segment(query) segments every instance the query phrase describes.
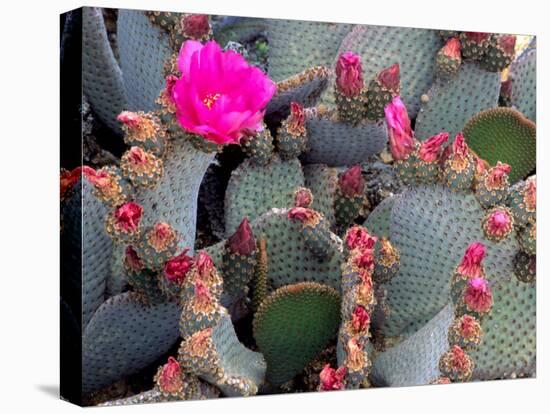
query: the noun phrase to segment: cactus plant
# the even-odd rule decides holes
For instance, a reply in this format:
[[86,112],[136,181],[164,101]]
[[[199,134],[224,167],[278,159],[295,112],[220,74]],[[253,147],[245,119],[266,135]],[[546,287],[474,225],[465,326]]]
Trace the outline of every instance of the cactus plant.
[[[535,362],[536,195],[535,157],[534,48],[515,58],[512,35],[265,19],[235,18],[151,11],[120,10],[117,23],[118,62],[107,40],[100,9],[85,8],[84,92],[101,122],[121,136],[126,147],[116,164],[96,169],[86,166],[62,173],[63,282],[71,292],[83,291],[82,305],[64,298],[65,321],[82,312],[83,392],[89,394],[160,362],[150,390],[103,404],[112,405],[209,398],[300,390],[300,380],[319,391],[534,376]],[[268,67],[246,60],[251,39],[267,39]],[[501,71],[510,65],[511,89],[504,100],[513,108],[497,108],[501,91]]]

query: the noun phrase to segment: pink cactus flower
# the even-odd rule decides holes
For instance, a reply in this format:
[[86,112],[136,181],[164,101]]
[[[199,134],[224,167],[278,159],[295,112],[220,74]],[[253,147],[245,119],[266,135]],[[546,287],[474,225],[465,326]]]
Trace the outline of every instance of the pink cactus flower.
[[396,96],[384,109],[389,136],[390,148],[392,155],[395,160],[404,160],[414,149],[413,132],[411,128],[411,123],[405,106],[399,96]]
[[344,53],[340,54],[336,66],[336,86],[338,91],[345,96],[350,98],[359,95],[364,85],[360,56],[349,51]]
[[199,276],[203,279],[209,278],[210,272],[214,269],[214,265],[209,255],[204,251],[200,251],[196,257],[195,262]]
[[497,39],[498,44],[505,54],[510,55],[514,55],[515,53],[516,37],[515,35],[503,35],[498,37],[498,41]]
[[469,278],[476,278],[482,276],[482,262],[485,255],[485,247],[482,243],[474,242],[468,246],[462,260],[457,269],[457,272]]
[[456,60],[461,58],[461,47],[460,42],[458,38],[450,38],[446,43],[443,48],[442,47],[441,53],[449,58],[454,59]]
[[484,225],[484,229],[486,230],[487,234],[491,236],[499,239],[505,237],[510,233],[512,229],[513,221],[512,217],[510,213],[507,209],[494,209],[488,216]]
[[338,181],[341,192],[346,196],[351,198],[362,194],[364,189],[365,181],[361,174],[362,171],[361,166],[357,165],[348,169],[343,173],[339,177]]
[[241,55],[233,51],[223,51],[215,41],[210,41],[203,45],[197,41],[188,40],[182,45],[177,62],[181,75],[172,88],[172,97],[176,107],[176,116],[182,128],[189,132],[202,136],[207,140],[219,144],[237,143],[245,133],[253,133],[262,129],[262,122],[266,106],[276,91],[276,86],[260,69],[250,66]]
[[464,300],[467,306],[474,311],[481,313],[487,313],[491,308],[493,303],[492,294],[486,280],[480,277],[477,277],[469,280],[464,295]]
[[320,390],[325,391],[342,390],[344,387],[343,379],[344,379],[346,372],[346,367],[340,367],[336,370],[330,367],[330,364],[326,364],[323,369],[320,373]]
[[256,242],[249,223],[247,218],[244,218],[240,224],[236,231],[232,236],[228,238],[228,246],[231,252],[238,254],[242,256],[247,256],[253,253],[256,249]]
[[139,257],[137,253],[132,246],[127,246],[125,253],[125,257],[124,262],[127,268],[132,271],[137,272],[143,270],[145,267],[142,261]]
[[426,162],[434,162],[438,160],[440,153],[442,145],[448,141],[449,134],[445,132],[442,132],[438,134],[433,136],[422,142],[420,146],[419,155],[420,159]]
[[305,126],[305,114],[303,106],[296,102],[291,102],[290,107],[291,111],[288,120],[288,124],[287,128],[290,133],[296,135],[304,135],[306,131]]
[[382,86],[391,91],[398,91],[400,84],[400,67],[399,63],[396,63],[391,66],[381,71],[377,76],[378,80]]
[[356,333],[360,333],[365,331],[370,323],[370,316],[366,309],[362,305],[357,305],[352,314],[352,318],[351,323],[353,329]]
[[373,249],[376,242],[378,238],[369,234],[366,228],[356,225],[350,228],[346,233],[345,238],[345,242],[349,250],[352,250],[356,248],[367,249]]
[[169,393],[176,393],[182,388],[183,384],[181,373],[181,369],[179,364],[175,358],[169,356],[167,364],[166,362],[161,369],[160,374],[158,378],[158,385],[160,389],[164,392]]
[[504,185],[507,174],[511,173],[511,168],[508,164],[502,163],[498,161],[496,166],[489,169],[487,178],[486,179],[486,184],[489,189],[493,189],[500,188]]
[[138,204],[134,202],[129,202],[122,205],[115,210],[114,214],[116,226],[119,229],[127,233],[136,231],[139,225],[143,212],[143,208]]
[[164,274],[166,278],[170,281],[174,283],[181,284],[184,280],[187,274],[191,268],[193,264],[193,258],[187,255],[187,253],[190,250],[186,247],[180,255],[174,257],[166,262],[164,268]]
[[188,37],[192,39],[202,39],[207,37],[210,31],[209,19],[208,15],[202,14],[191,14],[185,15],[182,19],[182,24],[183,34]]

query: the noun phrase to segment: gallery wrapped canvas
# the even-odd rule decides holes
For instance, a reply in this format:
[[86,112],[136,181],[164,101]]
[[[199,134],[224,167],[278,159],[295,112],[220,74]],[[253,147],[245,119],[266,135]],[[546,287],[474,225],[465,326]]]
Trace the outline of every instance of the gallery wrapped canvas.
[[61,397],[81,405],[116,405],[303,392],[322,392],[532,377],[536,374],[536,45],[535,36],[153,11],[85,7],[61,15]]

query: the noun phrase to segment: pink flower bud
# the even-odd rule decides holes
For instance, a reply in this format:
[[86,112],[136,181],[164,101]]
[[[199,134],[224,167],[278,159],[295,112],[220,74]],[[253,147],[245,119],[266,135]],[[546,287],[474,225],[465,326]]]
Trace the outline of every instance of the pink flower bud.
[[127,233],[136,231],[139,225],[143,212],[143,208],[139,204],[132,202],[128,202],[117,208],[114,213],[115,220],[115,224],[117,228]]
[[534,211],[536,208],[536,180],[533,178],[526,180],[526,185],[524,199],[525,204],[528,211]]
[[510,172],[511,168],[508,164],[502,163],[498,161],[496,166],[489,169],[487,178],[486,179],[486,186],[490,189],[494,189],[501,188],[505,183],[505,179]]
[[320,390],[323,391],[342,390],[344,387],[343,380],[345,376],[346,372],[346,367],[341,367],[336,370],[330,367],[330,364],[326,364],[323,369],[320,373]]
[[514,55],[515,53],[516,37],[515,35],[502,35],[498,37],[497,42],[498,44],[505,54],[510,55]]
[[238,254],[242,256],[247,256],[253,253],[256,249],[256,242],[247,218],[244,218],[234,234],[228,238],[228,244],[229,250],[233,253]]
[[361,195],[364,190],[365,181],[361,174],[362,171],[360,166],[357,165],[350,168],[340,175],[338,180],[340,191],[341,189],[342,194],[350,198]]
[[83,166],[82,169],[83,174],[88,181],[96,187],[102,189],[111,186],[113,182],[113,179],[110,174],[106,171],[101,170],[97,170],[97,171],[92,168],[88,166]]
[[489,39],[490,35],[490,33],[476,32],[465,32],[464,34],[466,38],[470,41],[475,43],[479,45],[480,44]]
[[456,157],[465,158],[468,156],[469,150],[462,133],[458,133],[456,136],[454,141],[451,147],[452,149],[451,153]]
[[493,301],[491,292],[487,282],[484,278],[477,277],[469,280],[464,295],[464,300],[468,308],[479,313],[486,313],[491,309]]
[[290,133],[296,135],[304,135],[306,131],[305,126],[305,114],[303,106],[296,102],[291,102],[290,107],[291,111],[288,120],[287,128]]
[[360,93],[364,85],[360,56],[350,51],[340,54],[336,66],[336,86],[338,91],[342,94],[348,97],[355,97]]
[[186,15],[182,18],[182,22],[183,34],[187,37],[193,39],[199,39],[206,38],[210,31],[209,19],[208,15],[202,14],[190,14]]
[[500,95],[505,98],[510,99],[512,94],[513,82],[512,78],[508,78],[508,79],[502,82],[501,83]]
[[513,223],[513,219],[511,214],[509,210],[504,208],[495,208],[489,212],[484,221],[483,228],[488,238],[493,239],[500,240],[506,237],[512,230]]
[[461,262],[457,269],[457,272],[469,278],[474,278],[482,276],[482,263],[485,253],[485,247],[482,243],[474,242],[468,246]]
[[354,310],[352,314],[352,318],[351,323],[353,329],[356,333],[360,333],[365,331],[370,323],[370,316],[366,309],[362,305],[357,305]]
[[161,369],[160,375],[158,379],[158,385],[161,391],[168,393],[177,393],[183,386],[183,382],[181,374],[181,369],[179,364],[175,358],[169,357],[167,362]]
[[349,250],[352,250],[356,248],[367,249],[373,249],[378,237],[372,236],[368,233],[366,228],[362,227],[363,226],[353,225],[346,233],[345,238],[345,242]]
[[139,126],[141,122],[139,114],[129,111],[122,111],[117,117],[117,121],[121,122],[130,128],[134,128]]
[[305,188],[299,188],[295,193],[295,201],[294,203],[295,207],[299,207],[308,208],[311,204],[313,201],[313,196],[310,190],[309,190]]
[[383,70],[377,75],[377,79],[382,86],[391,91],[395,91],[395,92],[399,91],[400,83],[400,67],[399,63],[396,63],[391,66]]
[[455,37],[449,39],[444,46],[441,51],[441,53],[445,55],[447,57],[456,60],[461,58],[461,45],[459,39]]
[[77,167],[71,171],[62,170],[60,176],[60,192],[61,198],[62,200],[67,193],[76,183],[80,177],[82,173],[82,167]]
[[370,271],[374,270],[374,257],[373,250],[369,249],[364,249],[354,257],[353,263],[358,267]]
[[293,220],[297,220],[303,223],[311,220],[317,216],[317,214],[315,211],[308,208],[298,207],[294,207],[289,210],[288,214],[288,218]]
[[142,261],[139,257],[137,253],[132,246],[127,246],[125,252],[125,256],[124,263],[128,269],[134,272],[138,272],[144,269],[145,267]]
[[212,302],[212,298],[208,287],[201,279],[196,279],[194,286],[194,291],[196,300],[200,303],[206,305],[211,303]]
[[191,268],[193,264],[193,258],[185,254],[190,250],[186,247],[181,254],[169,260],[165,263],[164,270],[164,274],[166,278],[170,281],[174,283],[181,284],[184,280],[187,274]]
[[384,109],[389,136],[390,148],[392,155],[395,160],[404,160],[414,149],[413,133],[411,127],[411,123],[405,106],[399,96],[396,96]]
[[204,251],[200,251],[197,255],[195,262],[199,276],[204,280],[208,278],[210,274],[210,272],[214,269],[214,265],[209,255]]
[[440,152],[442,145],[448,141],[449,134],[445,132],[442,132],[433,136],[422,142],[420,146],[419,155],[420,159],[426,162],[435,162],[439,157]]
[[144,150],[140,147],[136,146],[132,146],[128,152],[128,159],[130,163],[137,167],[146,165],[148,163],[148,159],[147,155]]
[[154,225],[152,229],[148,232],[147,239],[149,243],[157,252],[164,251],[176,238],[176,233],[169,224],[164,222],[161,222]]

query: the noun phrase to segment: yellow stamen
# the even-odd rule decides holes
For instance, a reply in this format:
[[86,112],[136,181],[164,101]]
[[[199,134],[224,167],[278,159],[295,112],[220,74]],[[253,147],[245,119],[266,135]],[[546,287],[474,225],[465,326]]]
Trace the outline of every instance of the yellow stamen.
[[221,95],[218,93],[214,94],[208,94],[203,100],[203,102],[208,109],[210,110],[215,102],[219,99]]

